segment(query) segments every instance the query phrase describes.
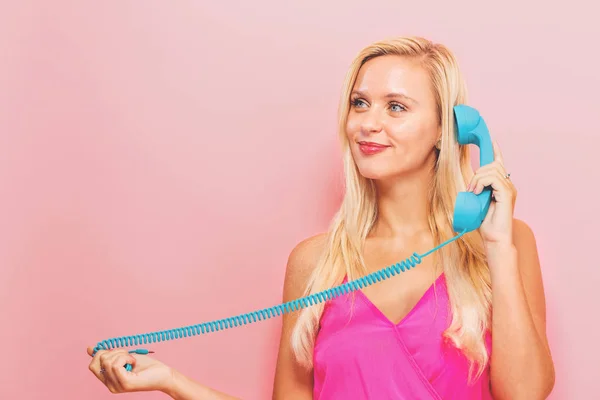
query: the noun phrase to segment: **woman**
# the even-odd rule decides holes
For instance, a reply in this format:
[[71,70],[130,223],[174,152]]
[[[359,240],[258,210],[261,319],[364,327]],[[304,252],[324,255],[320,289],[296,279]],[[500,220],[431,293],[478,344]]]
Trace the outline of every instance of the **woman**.
[[[466,103],[466,90],[455,57],[444,47],[417,36],[377,42],[362,50],[349,68],[341,98],[339,123],[346,176],[346,195],[329,231],[304,240],[295,247],[289,257],[284,286],[284,302],[355,279],[429,249],[453,236],[452,217],[456,192],[467,190],[478,193],[488,185],[493,189],[493,201],[480,230],[469,233],[427,257],[415,268],[379,283],[297,312],[284,315],[273,393],[274,399],[545,399],[554,386],[554,368],[545,332],[545,300],[534,235],[525,223],[512,217],[517,192],[506,172],[498,146],[494,143],[495,161],[472,172],[468,148],[457,143],[454,130],[453,106]],[[112,392],[160,390],[177,399],[228,399],[233,398],[204,386],[149,357],[130,355],[123,349],[97,352],[89,367]],[[135,374],[125,372],[122,365],[133,362]]]

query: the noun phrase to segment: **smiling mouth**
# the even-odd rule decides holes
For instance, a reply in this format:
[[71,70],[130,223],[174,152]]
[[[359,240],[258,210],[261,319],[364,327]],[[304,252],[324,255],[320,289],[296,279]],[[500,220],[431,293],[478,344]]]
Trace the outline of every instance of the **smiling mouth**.
[[365,142],[359,142],[359,150],[365,155],[372,155],[380,153],[384,151],[390,147],[390,146],[383,145]]
[[377,143],[371,142],[360,141],[357,143],[361,146],[378,147],[384,148],[389,147],[390,147],[389,145],[385,145]]

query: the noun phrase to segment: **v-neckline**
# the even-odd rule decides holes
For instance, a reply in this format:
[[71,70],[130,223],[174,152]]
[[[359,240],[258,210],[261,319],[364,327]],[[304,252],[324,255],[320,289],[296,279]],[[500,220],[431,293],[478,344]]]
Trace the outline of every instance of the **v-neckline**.
[[395,323],[381,311],[381,309],[373,303],[365,293],[360,289],[356,290],[369,308],[370,308],[381,318],[394,327],[398,327],[410,317],[426,299],[432,291],[440,282],[445,276],[443,272],[442,272],[425,291],[418,300],[412,308],[401,318],[399,322]]

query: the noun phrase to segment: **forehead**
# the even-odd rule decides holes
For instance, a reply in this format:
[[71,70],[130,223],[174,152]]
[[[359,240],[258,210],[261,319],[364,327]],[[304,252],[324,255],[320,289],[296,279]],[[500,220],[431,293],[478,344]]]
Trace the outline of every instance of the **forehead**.
[[359,91],[375,97],[381,97],[391,92],[402,93],[417,100],[426,102],[432,99],[431,85],[429,77],[426,71],[416,59],[404,56],[390,55],[386,55],[373,58],[365,63],[361,68],[357,77],[353,90]]

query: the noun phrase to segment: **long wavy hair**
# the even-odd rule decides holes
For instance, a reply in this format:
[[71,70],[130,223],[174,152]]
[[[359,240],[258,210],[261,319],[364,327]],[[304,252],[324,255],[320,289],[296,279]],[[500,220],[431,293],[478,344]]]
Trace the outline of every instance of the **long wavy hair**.
[[[373,43],[362,50],[351,64],[344,81],[338,110],[339,130],[345,176],[345,193],[340,207],[333,219],[327,233],[327,244],[308,281],[304,294],[308,295],[340,284],[346,275],[350,281],[365,275],[367,271],[361,250],[377,216],[377,200],[374,182],[360,174],[352,156],[345,130],[350,104],[350,95],[360,69],[365,62],[375,57],[387,55],[407,56],[418,60],[430,76],[437,104],[437,109],[442,135],[429,197],[429,226],[436,245],[453,236],[452,222],[454,203],[458,191],[466,190],[466,184],[473,175],[468,148],[458,144],[455,135],[453,107],[458,104],[465,104],[467,100],[466,87],[454,55],[444,46],[420,37],[399,37]],[[469,361],[469,380],[479,377],[488,363],[488,354],[485,344],[485,334],[491,326],[491,282],[480,233],[474,230],[436,252],[438,260],[446,277],[452,319],[443,336],[466,355]],[[314,344],[325,303],[321,303],[301,310],[292,333],[292,347],[299,364],[312,369]]]

